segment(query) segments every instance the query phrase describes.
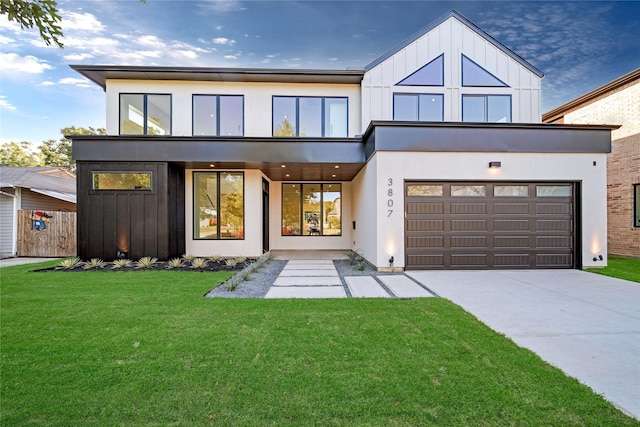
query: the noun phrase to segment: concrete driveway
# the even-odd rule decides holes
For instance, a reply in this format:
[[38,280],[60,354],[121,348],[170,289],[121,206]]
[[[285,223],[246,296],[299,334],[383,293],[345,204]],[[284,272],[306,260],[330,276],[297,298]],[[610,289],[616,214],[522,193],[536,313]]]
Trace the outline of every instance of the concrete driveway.
[[535,271],[446,271],[406,272],[411,276],[441,296],[459,305],[496,331],[504,334],[519,345],[533,351],[546,361],[587,385],[625,412],[640,419],[640,284],[577,270],[539,270]]

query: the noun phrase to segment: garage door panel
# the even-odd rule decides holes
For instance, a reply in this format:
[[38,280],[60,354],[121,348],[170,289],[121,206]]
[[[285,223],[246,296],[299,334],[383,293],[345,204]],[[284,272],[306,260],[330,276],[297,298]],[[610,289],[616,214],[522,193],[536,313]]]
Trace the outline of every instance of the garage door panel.
[[562,183],[464,182],[406,182],[405,217],[406,268],[422,269],[549,268],[573,268],[575,264],[575,226],[573,197],[573,184]]

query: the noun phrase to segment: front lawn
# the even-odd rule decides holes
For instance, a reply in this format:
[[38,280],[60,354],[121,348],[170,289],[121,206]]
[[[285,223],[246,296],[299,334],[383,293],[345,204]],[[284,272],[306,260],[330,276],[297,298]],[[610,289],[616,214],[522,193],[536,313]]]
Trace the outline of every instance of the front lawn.
[[488,328],[455,305],[443,299],[377,299],[307,300],[213,299],[201,296],[231,273],[150,271],[144,272],[27,272],[33,265],[1,268],[1,426],[197,426],[220,425],[245,426],[369,425],[373,426],[454,425],[640,425],[584,386]]
[[604,268],[597,268],[587,269],[587,271],[600,274],[636,282],[640,282],[640,258],[626,258],[609,256],[608,259],[608,266]]

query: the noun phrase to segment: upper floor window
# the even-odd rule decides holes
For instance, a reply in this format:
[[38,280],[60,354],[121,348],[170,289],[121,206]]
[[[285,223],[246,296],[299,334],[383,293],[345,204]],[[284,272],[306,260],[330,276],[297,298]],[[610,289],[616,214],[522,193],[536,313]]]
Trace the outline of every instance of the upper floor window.
[[511,95],[462,95],[462,121],[467,122],[509,123],[511,123]]
[[171,95],[165,94],[120,94],[120,124],[119,133],[122,135],[171,135]]
[[443,100],[444,96],[441,94],[405,94],[395,93],[393,100],[393,119],[400,121],[443,121]]
[[399,82],[396,85],[411,86],[444,86],[444,54],[442,54],[436,58]]
[[462,55],[462,86],[489,87],[508,87],[508,85],[502,81],[473,61],[464,55]]
[[322,137],[348,137],[348,101],[346,97],[305,97],[273,96],[273,136]]
[[206,136],[242,136],[244,132],[243,109],[244,101],[243,96],[233,95],[193,95],[193,135],[197,136],[201,135]]

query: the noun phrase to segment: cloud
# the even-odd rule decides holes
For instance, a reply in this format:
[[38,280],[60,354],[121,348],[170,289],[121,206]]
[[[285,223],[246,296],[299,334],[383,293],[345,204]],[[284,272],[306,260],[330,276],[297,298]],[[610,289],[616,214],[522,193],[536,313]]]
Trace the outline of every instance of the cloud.
[[209,12],[220,13],[232,12],[243,11],[247,9],[241,1],[233,0],[214,0],[199,4],[202,10]]
[[66,78],[62,78],[57,81],[58,82],[48,81],[39,82],[38,86],[44,87],[48,87],[52,86],[59,85],[73,86],[83,88],[88,88],[93,87],[87,79],[81,78],[68,77]]
[[0,95],[0,108],[6,109],[9,110],[16,110],[16,107],[11,104],[6,100],[6,96],[2,95]]
[[39,83],[38,82],[38,86],[44,87],[53,86],[55,85],[55,82],[49,81],[43,81]]
[[62,10],[60,12],[62,17],[61,26],[64,32],[75,31],[99,32],[105,29],[104,25],[92,14],[88,13],[79,13]]
[[224,37],[217,37],[217,38],[212,39],[213,43],[221,45],[233,45],[237,42],[235,40],[226,38]]
[[225,55],[224,58],[227,59],[233,59],[233,60],[237,59],[237,56],[233,55]]
[[162,49],[166,47],[165,43],[160,40],[157,36],[151,35],[145,35],[147,36],[142,36],[137,39],[136,42],[137,43],[144,46],[147,46],[159,49]]
[[15,40],[5,36],[0,35],[0,44],[6,45],[7,44],[14,42]]
[[77,53],[75,54],[64,55],[63,58],[68,61],[81,61],[87,59],[93,58],[95,56],[89,53]]
[[53,67],[43,60],[36,58],[35,56],[29,55],[23,57],[15,53],[0,53],[0,70],[11,73],[12,72],[35,74],[41,74],[46,70],[53,69]]

